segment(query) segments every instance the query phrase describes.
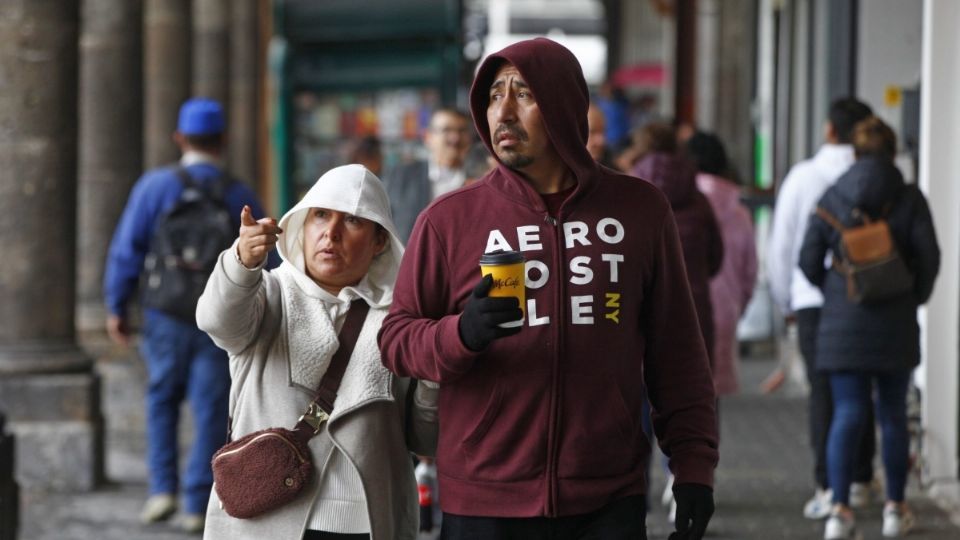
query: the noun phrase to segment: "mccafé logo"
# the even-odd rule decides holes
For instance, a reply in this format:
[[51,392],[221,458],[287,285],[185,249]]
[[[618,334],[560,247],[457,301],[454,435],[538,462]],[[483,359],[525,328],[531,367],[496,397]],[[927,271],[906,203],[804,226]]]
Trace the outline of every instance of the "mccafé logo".
[[511,288],[515,289],[521,286],[520,280],[515,277],[507,277],[505,278],[498,278],[494,279],[492,287],[497,289],[506,288]]

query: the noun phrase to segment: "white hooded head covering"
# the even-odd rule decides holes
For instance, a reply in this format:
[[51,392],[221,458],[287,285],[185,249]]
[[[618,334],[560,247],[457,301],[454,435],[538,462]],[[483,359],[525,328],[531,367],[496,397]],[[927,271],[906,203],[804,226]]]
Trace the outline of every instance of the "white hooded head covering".
[[374,306],[388,305],[392,299],[393,286],[404,250],[393,222],[388,196],[380,179],[362,165],[352,164],[333,168],[320,177],[299,203],[284,215],[278,224],[283,230],[278,243],[278,251],[284,262],[299,271],[294,273],[302,288],[309,292],[311,286],[318,287],[307,275],[305,270],[303,225],[310,208],[324,208],[346,213],[373,221],[382,226],[389,233],[388,248],[374,258],[366,276],[356,288]]

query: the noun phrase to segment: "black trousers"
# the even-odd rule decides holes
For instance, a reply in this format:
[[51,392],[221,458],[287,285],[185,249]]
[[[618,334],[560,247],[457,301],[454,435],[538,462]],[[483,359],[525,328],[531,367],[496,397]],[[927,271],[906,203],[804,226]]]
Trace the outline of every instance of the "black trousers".
[[[829,378],[825,372],[818,372],[816,368],[816,348],[821,308],[808,308],[796,311],[799,349],[804,360],[810,389],[809,402],[809,430],[811,446],[814,452],[814,475],[818,486],[823,489],[828,488],[826,448],[833,412],[833,401]],[[867,424],[870,428],[864,429],[860,437],[853,475],[853,482],[870,482],[873,477],[873,459],[876,449],[873,411],[871,407]]]
[[307,530],[302,540],[369,540],[370,536],[369,534],[348,534],[334,533],[312,530]]
[[646,507],[643,495],[635,495],[618,500],[592,513],[554,518],[539,517],[523,518],[508,518],[463,516],[444,513],[441,528],[441,540],[646,540]]

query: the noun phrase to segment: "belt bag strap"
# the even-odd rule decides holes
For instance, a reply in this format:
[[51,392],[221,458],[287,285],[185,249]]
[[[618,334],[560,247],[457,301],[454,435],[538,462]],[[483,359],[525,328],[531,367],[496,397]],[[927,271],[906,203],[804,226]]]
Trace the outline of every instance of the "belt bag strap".
[[314,400],[309,405],[307,411],[299,420],[295,428],[295,432],[311,437],[319,432],[333,410],[333,405],[344,373],[364,322],[370,306],[362,299],[352,301],[344,323],[338,336],[339,346],[322,378]]

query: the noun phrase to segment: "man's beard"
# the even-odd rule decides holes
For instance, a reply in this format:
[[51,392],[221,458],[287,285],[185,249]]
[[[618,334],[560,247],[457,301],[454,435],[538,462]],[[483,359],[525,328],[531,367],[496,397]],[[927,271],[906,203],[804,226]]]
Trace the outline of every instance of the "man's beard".
[[509,148],[502,150],[497,145],[500,139],[500,135],[504,133],[508,134],[519,141],[524,142],[530,140],[527,133],[520,125],[508,125],[502,124],[497,127],[493,134],[492,140],[495,152],[503,163],[512,169],[521,169],[533,163],[535,157],[521,154],[515,150]]
[[508,167],[512,169],[521,169],[528,166],[534,162],[534,156],[524,155],[511,150],[505,150],[496,154],[502,162]]

